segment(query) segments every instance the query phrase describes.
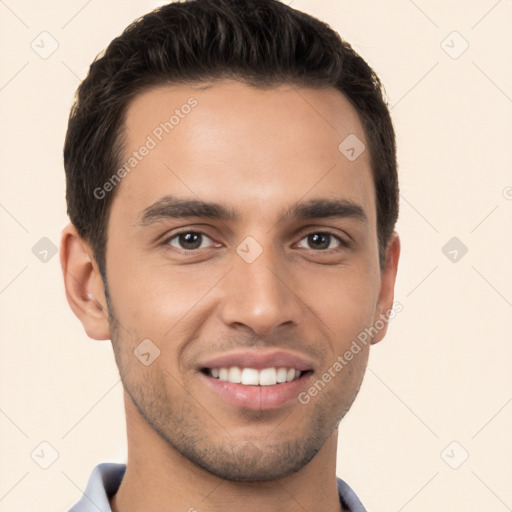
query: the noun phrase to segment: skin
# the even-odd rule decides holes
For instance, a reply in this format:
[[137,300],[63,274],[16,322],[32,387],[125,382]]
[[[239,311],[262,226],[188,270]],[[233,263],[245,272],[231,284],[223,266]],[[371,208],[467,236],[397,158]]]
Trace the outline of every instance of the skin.
[[[290,512],[298,510],[341,511],[336,488],[336,461],[338,424],[355,399],[364,375],[370,347],[369,343],[305,406],[295,399],[275,410],[250,410],[233,407],[204,385],[196,367],[199,361],[236,349],[275,347],[308,357],[314,366],[311,385],[347,350],[357,335],[391,309],[400,248],[399,236],[394,232],[387,247],[385,268],[379,269],[375,193],[368,149],[351,163],[338,149],[340,142],[353,133],[368,147],[358,114],[344,96],[333,88],[320,90],[285,86],[263,91],[231,80],[207,88],[195,86],[162,86],[140,93],[128,107],[126,157],[139,148],[155,128],[193,95],[199,104],[123,179],[116,192],[109,219],[106,262],[110,315],[107,311],[105,289],[90,248],[70,224],[62,234],[61,257],[68,301],[91,339],[111,339],[124,387],[128,440],[127,472],[112,503],[114,512],[199,510],[205,512],[232,510]],[[164,196],[220,203],[236,211],[238,219],[165,218],[146,226],[139,225],[142,212]],[[282,215],[296,203],[314,199],[345,199],[359,204],[368,221],[349,217],[294,219]],[[133,350],[147,337],[160,349],[160,355],[147,367],[134,356]],[[263,252],[253,263],[246,263],[235,250],[248,235],[256,239]],[[187,254],[181,237],[172,236],[181,230],[206,235]],[[309,235],[327,232],[333,234],[319,247]],[[385,327],[371,341],[375,344],[385,336]],[[336,237],[351,243],[346,248]]]

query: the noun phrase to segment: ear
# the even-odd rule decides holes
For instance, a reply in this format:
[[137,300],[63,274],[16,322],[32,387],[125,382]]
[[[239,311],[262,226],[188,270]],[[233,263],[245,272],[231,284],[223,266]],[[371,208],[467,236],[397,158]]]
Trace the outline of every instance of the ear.
[[393,308],[394,294],[394,289],[400,253],[400,240],[397,233],[393,232],[387,244],[385,266],[381,271],[381,285],[379,297],[376,310],[376,316],[374,320],[375,325],[379,320],[384,323],[383,328],[379,329],[377,333],[372,339],[371,344],[375,344],[383,339],[387,331],[388,321],[390,316],[390,312]]
[[82,323],[87,334],[91,338],[98,340],[110,339],[110,334],[108,320],[108,310],[106,306],[105,294],[103,282],[91,248],[78,234],[76,228],[70,223],[62,232],[60,251],[60,258],[67,299],[72,310]]

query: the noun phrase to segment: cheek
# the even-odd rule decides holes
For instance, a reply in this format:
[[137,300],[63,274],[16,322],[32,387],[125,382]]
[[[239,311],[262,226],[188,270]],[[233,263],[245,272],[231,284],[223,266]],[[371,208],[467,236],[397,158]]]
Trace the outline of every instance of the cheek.
[[346,343],[350,343],[358,334],[372,323],[375,315],[378,296],[378,282],[376,282],[376,275],[367,265],[364,269],[362,265],[360,270],[354,267],[341,269],[337,273],[333,273],[329,276],[318,273],[314,278],[308,277],[307,282],[303,283],[302,288],[307,291],[303,294],[304,300],[323,322],[330,332],[330,336],[334,339],[337,351],[341,350]]
[[119,264],[112,264],[108,272],[108,280],[111,297],[119,320],[126,329],[140,336],[162,340],[168,334],[177,332],[184,323],[186,323],[192,313],[196,316],[202,311],[204,299],[213,289],[225,273],[224,269],[205,266],[201,268],[197,266],[192,273],[190,266],[173,266],[162,262],[152,265],[147,262],[142,263],[140,258],[127,257],[118,259]]

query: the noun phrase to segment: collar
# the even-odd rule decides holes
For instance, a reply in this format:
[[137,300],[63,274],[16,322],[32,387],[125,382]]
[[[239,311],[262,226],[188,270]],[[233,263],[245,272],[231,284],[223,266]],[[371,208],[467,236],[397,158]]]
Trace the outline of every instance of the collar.
[[[108,463],[104,462],[97,465],[92,472],[86,488],[81,499],[68,512],[112,512],[109,501],[118,490],[126,470],[126,464],[112,463]],[[367,512],[357,496],[348,484],[339,478],[337,478],[337,488],[341,504],[352,512]]]

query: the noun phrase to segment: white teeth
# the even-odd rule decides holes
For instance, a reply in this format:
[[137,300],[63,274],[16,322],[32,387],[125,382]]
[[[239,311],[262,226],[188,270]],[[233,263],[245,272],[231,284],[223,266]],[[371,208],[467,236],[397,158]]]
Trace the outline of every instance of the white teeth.
[[277,382],[282,383],[287,381],[287,374],[288,372],[286,368],[280,368],[277,370],[276,377]]
[[267,368],[260,371],[259,380],[259,384],[262,385],[274,385],[277,383],[276,372],[275,368]]
[[280,368],[271,367],[260,370],[249,368],[240,368],[235,366],[233,367],[213,368],[208,371],[211,376],[223,381],[227,381],[233,383],[239,383],[245,385],[253,385],[268,386],[292,381],[300,377],[302,372],[293,368],[278,367]]
[[240,383],[242,379],[241,377],[242,373],[239,367],[231,367],[229,370],[228,377],[227,381],[234,383]]
[[258,371],[255,369],[249,368],[245,368],[242,370],[241,377],[241,383],[245,385],[258,385],[259,381],[258,376]]

